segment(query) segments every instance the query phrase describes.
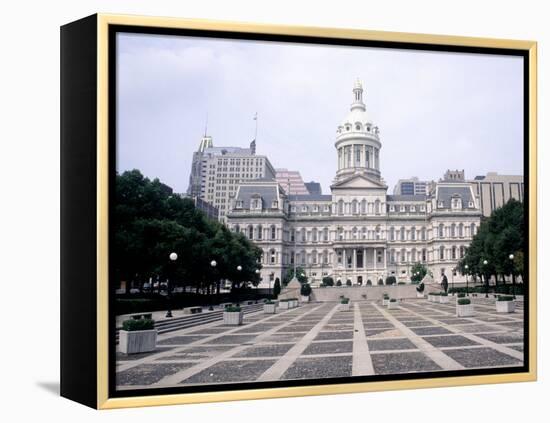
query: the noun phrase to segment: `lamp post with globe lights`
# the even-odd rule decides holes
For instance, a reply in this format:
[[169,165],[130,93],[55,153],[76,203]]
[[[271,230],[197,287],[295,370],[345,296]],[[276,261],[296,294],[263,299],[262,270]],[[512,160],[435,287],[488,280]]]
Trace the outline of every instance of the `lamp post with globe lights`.
[[485,298],[488,298],[489,282],[487,270],[488,261],[487,260],[483,260],[483,271],[485,282],[485,294],[486,292]]
[[177,253],[173,252],[169,255],[170,264],[169,265],[169,276],[167,282],[167,300],[168,304],[166,316],[164,317],[169,318],[173,317],[171,309],[171,291],[172,287],[171,286],[172,280],[175,275],[175,263],[178,258]]
[[468,288],[468,280],[469,282],[468,273],[468,269],[469,267],[466,263],[464,266],[466,277],[466,293],[467,297],[469,295]]
[[509,257],[509,258],[511,265],[512,286],[513,298],[516,299],[515,279],[514,262],[514,254],[510,254]]

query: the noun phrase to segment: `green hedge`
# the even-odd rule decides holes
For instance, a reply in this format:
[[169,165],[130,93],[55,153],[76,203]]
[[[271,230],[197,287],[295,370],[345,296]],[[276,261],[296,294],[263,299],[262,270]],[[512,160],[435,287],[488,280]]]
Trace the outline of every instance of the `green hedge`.
[[143,318],[137,319],[132,318],[127,320],[123,321],[122,325],[122,329],[126,331],[135,331],[150,330],[154,328],[155,321],[151,319],[147,319]]
[[471,303],[470,299],[466,298],[460,298],[457,300],[457,304],[460,305],[466,305],[471,304]]

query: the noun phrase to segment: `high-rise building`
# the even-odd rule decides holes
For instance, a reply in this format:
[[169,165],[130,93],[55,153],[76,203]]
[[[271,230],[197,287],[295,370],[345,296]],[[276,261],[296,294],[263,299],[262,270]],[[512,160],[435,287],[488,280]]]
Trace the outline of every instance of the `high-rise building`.
[[290,191],[286,194],[297,195],[305,195],[309,194],[305,184],[299,171],[291,171],[284,168],[280,168],[276,170],[275,179],[281,186],[285,191]]
[[237,147],[215,147],[210,136],[205,135],[201,140],[198,151],[194,152],[189,181],[188,195],[194,198],[198,198],[211,204],[219,210],[219,219],[223,218],[229,208],[230,200],[234,197],[238,184],[250,180],[264,178],[275,178],[275,170],[266,156],[256,155],[256,142],[252,141],[249,148]]
[[322,191],[321,184],[317,182],[312,181],[310,182],[305,183],[306,188],[309,194],[314,195],[322,195]]
[[524,202],[524,183],[523,176],[519,175],[500,175],[495,172],[490,172],[486,175],[476,176],[474,179],[469,181],[472,185],[476,194],[480,199],[480,204],[483,215],[487,217],[497,208],[502,206],[511,199],[513,199]]
[[420,181],[417,177],[413,177],[408,179],[400,179],[395,186],[393,192],[394,195],[427,195],[429,192],[429,187],[430,183],[427,181]]

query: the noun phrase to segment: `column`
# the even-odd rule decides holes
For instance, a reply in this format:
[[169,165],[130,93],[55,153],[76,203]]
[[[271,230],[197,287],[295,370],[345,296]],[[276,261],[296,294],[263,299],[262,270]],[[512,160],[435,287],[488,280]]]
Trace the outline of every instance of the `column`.
[[342,250],[343,265],[346,270],[347,267],[347,261],[346,250],[344,247]]
[[353,270],[356,270],[357,268],[357,259],[356,250],[354,247],[352,254],[352,264]]
[[375,248],[373,248],[373,267],[375,271],[377,267],[376,257],[377,249]]
[[386,270],[387,266],[387,251],[385,247],[383,250],[383,266]]
[[367,267],[367,261],[366,248],[363,248],[363,267],[366,271]]

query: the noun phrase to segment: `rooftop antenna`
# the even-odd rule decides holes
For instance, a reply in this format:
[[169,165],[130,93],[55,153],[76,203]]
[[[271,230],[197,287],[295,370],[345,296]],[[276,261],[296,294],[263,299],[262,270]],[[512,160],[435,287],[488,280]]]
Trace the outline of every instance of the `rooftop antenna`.
[[258,122],[258,113],[256,112],[253,118],[253,119],[255,122],[255,129],[254,140],[255,142],[257,138]]
[[204,137],[208,136],[207,135],[208,118],[208,111],[206,114],[205,126],[204,133]]

